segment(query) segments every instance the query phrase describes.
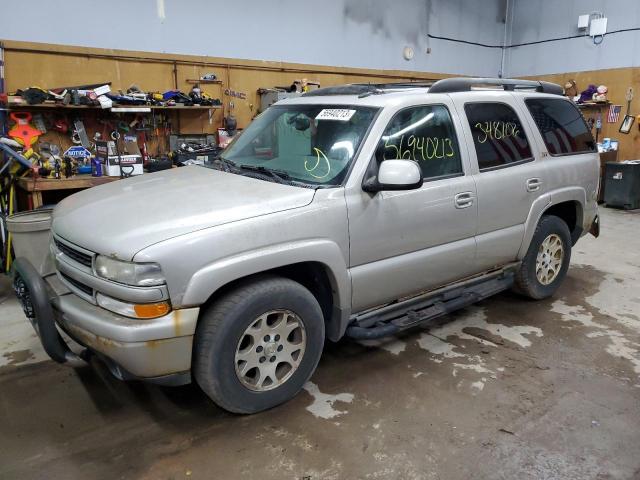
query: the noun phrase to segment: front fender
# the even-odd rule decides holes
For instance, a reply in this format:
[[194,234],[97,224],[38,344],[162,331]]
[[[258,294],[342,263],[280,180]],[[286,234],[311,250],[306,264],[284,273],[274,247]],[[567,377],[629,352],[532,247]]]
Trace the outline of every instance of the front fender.
[[187,285],[182,301],[182,305],[200,305],[207,301],[210,296],[223,286],[235,280],[276,268],[303,262],[317,262],[325,266],[331,282],[336,306],[345,311],[350,308],[351,288],[347,266],[340,247],[335,243],[325,239],[310,239],[300,241],[277,244],[219,259],[201,268],[193,274]]

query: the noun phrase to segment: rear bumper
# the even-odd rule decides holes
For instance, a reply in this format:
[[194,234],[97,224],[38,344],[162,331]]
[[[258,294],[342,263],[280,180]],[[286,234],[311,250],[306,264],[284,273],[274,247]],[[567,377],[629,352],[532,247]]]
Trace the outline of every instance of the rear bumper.
[[14,263],[15,273],[14,284],[25,311],[39,336],[45,350],[52,359],[60,363],[78,364],[79,358],[70,350],[58,330],[59,327],[74,340],[105,361],[114,375],[122,380],[139,379],[166,384],[181,384],[190,382],[192,345],[199,308],[175,310],[163,317],[151,320],[137,320],[117,315],[91,303],[68,291],[54,274],[43,279],[26,259],[20,258]]
[[589,234],[590,232],[595,238],[599,237],[600,233],[600,220],[599,215],[596,215],[593,221],[589,230]]
[[585,234],[590,233],[596,237],[598,237],[600,232],[600,222],[597,202],[594,201],[588,204],[583,213],[583,226],[582,235],[587,235]]

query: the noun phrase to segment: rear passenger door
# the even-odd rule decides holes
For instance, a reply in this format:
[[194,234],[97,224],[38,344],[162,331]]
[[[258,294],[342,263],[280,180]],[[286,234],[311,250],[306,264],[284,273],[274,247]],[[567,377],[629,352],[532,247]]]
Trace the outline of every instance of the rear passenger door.
[[544,193],[546,188],[546,175],[544,165],[541,161],[538,148],[533,139],[533,132],[528,122],[524,121],[524,111],[511,94],[470,92],[455,95],[456,108],[463,117],[464,130],[472,160],[473,176],[477,189],[478,216],[476,266],[478,271],[502,265],[516,260],[524,236],[525,224],[534,201]]

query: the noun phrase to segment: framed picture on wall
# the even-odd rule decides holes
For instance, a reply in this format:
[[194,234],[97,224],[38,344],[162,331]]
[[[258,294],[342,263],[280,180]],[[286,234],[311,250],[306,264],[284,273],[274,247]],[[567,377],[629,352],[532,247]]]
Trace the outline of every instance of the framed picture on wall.
[[629,134],[635,120],[635,117],[631,115],[625,115],[623,121],[620,126],[619,131],[621,133],[625,134]]

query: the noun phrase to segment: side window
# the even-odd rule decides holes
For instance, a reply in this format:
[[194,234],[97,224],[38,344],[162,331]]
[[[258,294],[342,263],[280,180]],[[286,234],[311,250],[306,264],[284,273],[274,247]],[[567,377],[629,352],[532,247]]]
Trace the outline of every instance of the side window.
[[476,151],[480,170],[503,166],[532,158],[531,150],[521,123],[515,111],[508,105],[500,103],[481,102],[483,103],[467,103],[464,108],[471,130]]
[[448,109],[441,105],[429,105],[406,108],[400,111],[392,118],[381,139],[381,143],[378,149],[378,161],[393,159],[408,159],[416,161],[420,166],[425,179],[444,176],[461,174],[463,173],[458,145],[453,124]]
[[577,107],[567,100],[546,98],[542,99],[527,99],[525,102],[542,136],[550,155],[559,155],[595,151],[595,143],[590,131]]

